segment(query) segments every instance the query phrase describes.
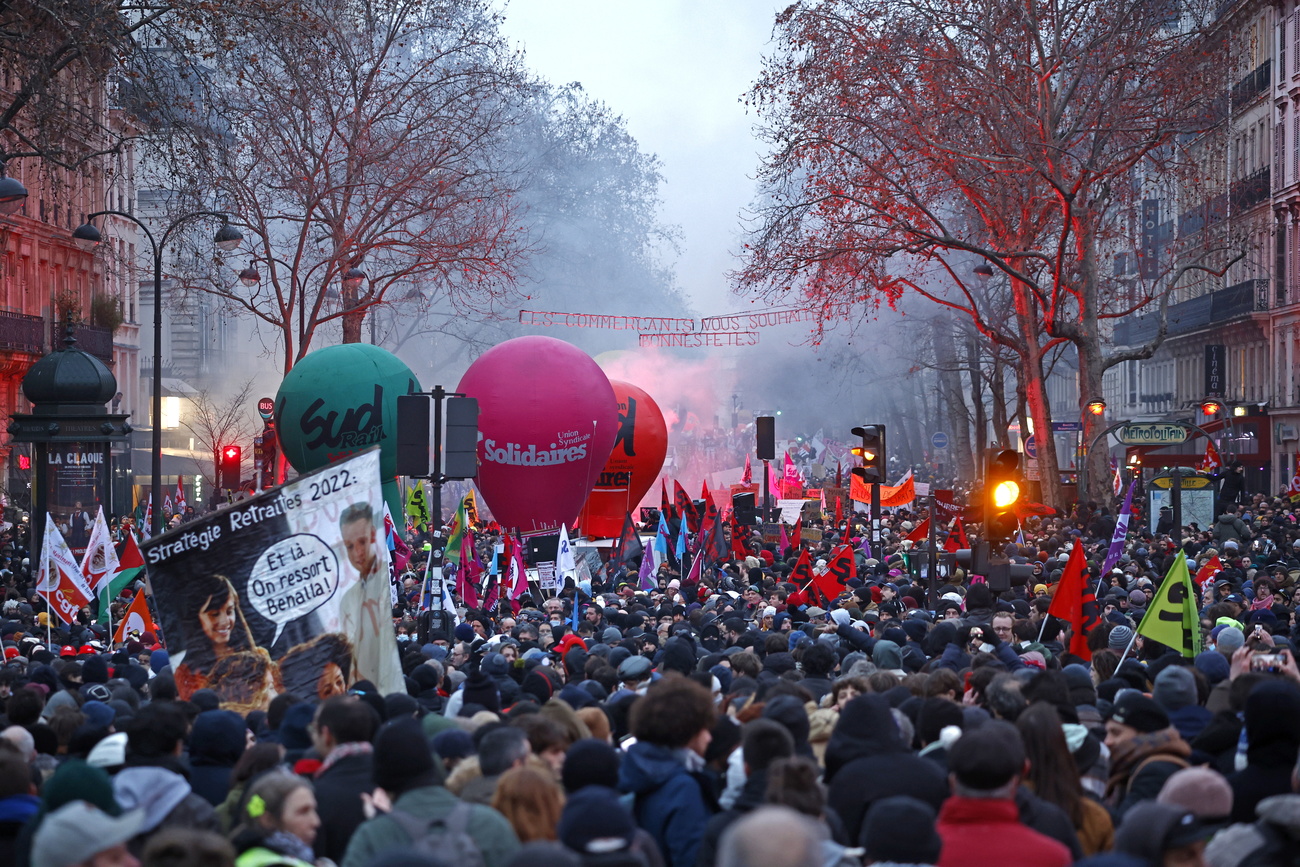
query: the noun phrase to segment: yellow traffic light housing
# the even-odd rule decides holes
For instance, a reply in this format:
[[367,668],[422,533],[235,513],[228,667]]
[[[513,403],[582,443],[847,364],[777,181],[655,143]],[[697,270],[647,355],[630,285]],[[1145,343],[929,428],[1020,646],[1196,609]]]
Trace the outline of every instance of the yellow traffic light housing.
[[1014,535],[1018,526],[1018,519],[1015,508],[1023,493],[1019,453],[1012,449],[995,449],[990,452],[986,460],[984,486],[984,534],[988,542],[1008,542]]

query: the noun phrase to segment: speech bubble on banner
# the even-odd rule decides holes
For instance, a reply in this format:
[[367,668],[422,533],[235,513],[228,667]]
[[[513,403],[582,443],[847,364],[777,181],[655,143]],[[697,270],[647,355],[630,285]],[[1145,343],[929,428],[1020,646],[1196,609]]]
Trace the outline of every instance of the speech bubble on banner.
[[310,534],[295,534],[279,541],[265,550],[256,562],[247,582],[246,591],[250,603],[257,612],[277,626],[271,645],[278,641],[285,624],[310,613],[330,599],[338,588],[340,577],[338,558],[331,546],[317,536]]

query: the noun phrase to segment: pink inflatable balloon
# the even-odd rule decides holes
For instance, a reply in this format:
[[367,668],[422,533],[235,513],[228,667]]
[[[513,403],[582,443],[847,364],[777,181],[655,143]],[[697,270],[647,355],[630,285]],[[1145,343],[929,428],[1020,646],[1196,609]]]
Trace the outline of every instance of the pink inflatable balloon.
[[501,343],[475,360],[461,379],[458,390],[479,400],[479,488],[495,519],[505,527],[532,534],[556,529],[562,524],[573,524],[611,451],[618,428],[617,401],[607,376],[589,356],[569,343],[545,336],[526,336]]

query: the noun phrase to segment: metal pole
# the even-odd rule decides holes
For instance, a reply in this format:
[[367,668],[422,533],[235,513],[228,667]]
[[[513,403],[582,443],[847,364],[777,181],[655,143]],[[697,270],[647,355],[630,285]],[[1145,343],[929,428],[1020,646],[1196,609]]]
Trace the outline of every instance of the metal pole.
[[929,511],[928,566],[928,577],[927,584],[929,605],[933,608],[937,603],[937,572],[938,564],[937,541],[937,497],[932,493],[928,498]]
[[771,514],[771,505],[769,479],[770,472],[768,460],[763,460],[763,527],[762,532],[765,537],[769,531],[769,522]]
[[1174,531],[1175,538],[1180,547],[1182,543],[1181,529],[1182,525],[1182,513],[1181,490],[1182,474],[1180,468],[1174,468],[1171,475],[1171,488],[1170,492],[1173,515]]
[[881,541],[881,525],[880,482],[873,482],[871,486],[871,515],[872,537],[872,550],[873,556],[879,559],[882,564],[884,563],[883,548]]
[[154,249],[153,361],[152,401],[151,488],[152,509],[150,530],[151,536],[158,536],[162,529],[162,431],[161,424],[162,402],[161,370],[162,358],[162,325],[161,290],[163,255],[163,247],[150,239]]
[[441,489],[444,479],[442,471],[442,402],[446,395],[445,389],[440,385],[435,385],[432,391],[434,417],[433,436],[433,465],[430,476],[432,491],[433,515],[440,532],[443,525],[442,510],[442,494]]

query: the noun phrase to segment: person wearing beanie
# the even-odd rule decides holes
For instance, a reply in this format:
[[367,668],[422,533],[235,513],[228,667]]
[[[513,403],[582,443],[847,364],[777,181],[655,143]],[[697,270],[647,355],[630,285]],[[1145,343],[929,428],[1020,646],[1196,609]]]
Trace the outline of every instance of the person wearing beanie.
[[1149,864],[1172,865],[1205,864],[1203,858],[1210,832],[1201,823],[1194,812],[1179,806],[1149,801],[1137,805],[1126,815],[1115,834],[1115,851],[1144,859]]
[[1178,771],[1167,780],[1157,798],[1157,802],[1177,807],[1194,813],[1204,826],[1216,830],[1225,826],[1230,820],[1233,801],[1233,790],[1224,776],[1209,768],[1192,767]]
[[645,848],[654,845],[639,830],[633,818],[620,801],[618,791],[606,786],[589,785],[571,794],[565,804],[557,829],[558,838],[565,847],[578,854],[584,865],[603,865],[621,863],[647,863],[644,859],[646,854],[658,854]]
[[1117,625],[1110,631],[1107,641],[1108,648],[1120,654],[1126,653],[1125,652],[1133,641],[1135,634],[1133,628],[1123,625]]
[[937,817],[933,808],[923,801],[909,796],[891,796],[877,801],[868,809],[858,842],[863,849],[867,863],[887,863],[917,865],[933,865],[938,863],[943,843],[935,829]]
[[519,841],[509,822],[498,812],[488,807],[464,802],[452,795],[443,785],[443,777],[419,722],[413,718],[406,717],[385,724],[375,737],[373,754],[374,784],[385,791],[393,805],[392,812],[379,814],[360,825],[348,845],[340,867],[367,867],[384,852],[410,847],[416,839],[407,827],[437,832],[437,827],[428,827],[440,822],[463,822],[465,831],[479,850],[485,867],[503,867],[519,849]]
[[501,699],[498,684],[481,669],[477,668],[469,674],[461,689],[462,701],[458,713],[466,717],[473,714],[465,712],[472,707],[472,712],[487,710],[493,713],[501,713]]
[[1117,695],[1110,717],[1106,722],[1105,744],[1110,750],[1110,776],[1106,789],[1107,804],[1120,817],[1140,801],[1155,799],[1168,778],[1178,771],[1189,766],[1190,747],[1171,724],[1167,713],[1156,701],[1134,690],[1124,689]]
[[1207,727],[1213,715],[1198,703],[1196,679],[1190,668],[1180,665],[1170,665],[1159,672],[1154,682],[1152,697],[1166,712],[1172,724],[1183,738],[1190,743]]

